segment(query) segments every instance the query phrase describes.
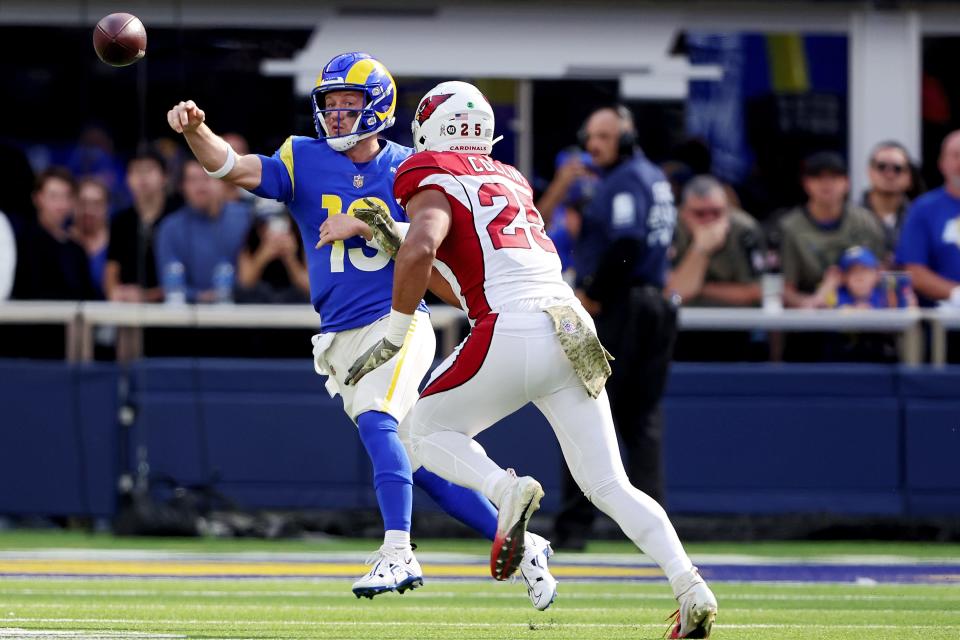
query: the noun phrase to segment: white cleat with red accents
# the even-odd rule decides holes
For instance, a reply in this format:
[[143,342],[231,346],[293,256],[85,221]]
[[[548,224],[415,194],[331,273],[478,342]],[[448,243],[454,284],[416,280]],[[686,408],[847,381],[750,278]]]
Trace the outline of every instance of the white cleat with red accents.
[[491,551],[490,566],[492,576],[498,580],[507,580],[519,567],[524,555],[526,527],[531,515],[539,508],[544,492],[539,482],[529,476],[519,477],[514,476],[511,483],[504,491],[499,504],[497,531]]

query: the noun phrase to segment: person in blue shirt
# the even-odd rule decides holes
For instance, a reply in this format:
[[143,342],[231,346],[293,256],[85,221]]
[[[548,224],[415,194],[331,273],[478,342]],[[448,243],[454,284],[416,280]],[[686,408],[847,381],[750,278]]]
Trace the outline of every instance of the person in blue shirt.
[[846,250],[839,261],[838,266],[842,273],[840,286],[837,288],[834,306],[838,308],[872,309],[895,308],[903,308],[916,306],[916,300],[910,285],[909,278],[902,274],[881,274],[880,263],[876,256],[868,248],[861,246],[853,246]]
[[917,199],[910,208],[903,226],[896,252],[896,262],[904,267],[910,275],[914,286],[924,306],[931,306],[939,302],[960,307],[960,130],[951,133],[942,142],[939,167],[945,181],[942,187],[931,191]]
[[[670,248],[677,216],[671,186],[663,173],[636,145],[636,131],[630,110],[620,105],[598,109],[590,115],[580,133],[581,142],[602,174],[589,204],[585,207],[580,234],[574,250],[577,295],[595,318],[599,339],[615,357],[607,384],[615,424],[625,446],[627,472],[632,484],[659,502],[663,502],[663,478],[660,447],[662,427],[659,405],[676,335],[676,308],[663,295]],[[581,548],[597,513],[569,477],[565,485],[565,504],[556,521],[554,537],[560,547]]]
[[[375,490],[385,528],[384,543],[372,558],[370,571],[352,586],[357,597],[410,589],[422,585],[422,571],[410,544],[412,484],[422,487],[444,510],[493,540],[498,518],[491,504],[481,494],[450,483],[421,467],[410,455],[408,427],[400,423],[418,398],[418,387],[434,359],[435,339],[426,308],[422,302],[412,318],[409,330],[396,337],[389,321],[394,266],[390,256],[373,241],[370,229],[351,215],[355,210],[369,206],[364,199],[388,210],[396,222],[407,222],[392,193],[396,169],[414,150],[378,138],[378,133],[393,125],[397,96],[395,83],[383,64],[364,53],[356,52],[335,56],[321,71],[311,97],[318,138],[290,136],[273,156],[239,155],[205,124],[205,113],[192,101],[181,102],[168,112],[168,124],[185,138],[194,154],[210,175],[264,197],[284,202],[294,217],[306,252],[312,303],[320,317],[320,333],[314,337],[314,359],[316,372],[327,376],[327,391],[341,396],[345,412],[355,423],[373,465]],[[548,541],[534,535],[521,566],[533,606],[544,610],[553,599],[556,584],[546,565],[551,552]],[[345,385],[351,363],[381,341],[381,337],[405,346],[382,366],[355,385]],[[549,597],[543,597],[542,584],[551,584]],[[455,301],[450,290],[438,294]]]
[[155,251],[157,270],[167,296],[172,295],[165,277],[175,262],[183,266],[186,300],[192,302],[214,302],[218,297],[213,276],[219,266],[225,264],[235,269],[238,255],[244,244],[251,222],[251,210],[248,206],[233,202],[225,202],[222,185],[208,176],[198,162],[192,160],[185,162],[182,183],[185,205],[165,218],[157,227]]

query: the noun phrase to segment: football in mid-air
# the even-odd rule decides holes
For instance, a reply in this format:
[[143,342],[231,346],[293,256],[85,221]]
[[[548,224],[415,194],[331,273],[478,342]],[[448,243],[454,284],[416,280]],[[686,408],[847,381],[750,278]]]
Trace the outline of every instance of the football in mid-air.
[[94,29],[93,42],[95,50],[101,61],[110,65],[119,67],[129,65],[139,60],[145,55],[146,45],[146,32],[143,23],[134,15],[122,12],[109,14],[100,20]]

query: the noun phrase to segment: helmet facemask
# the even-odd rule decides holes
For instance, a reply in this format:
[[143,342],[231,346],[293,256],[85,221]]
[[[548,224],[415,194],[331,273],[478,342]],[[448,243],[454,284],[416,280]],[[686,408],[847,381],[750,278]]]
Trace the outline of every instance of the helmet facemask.
[[[364,52],[352,52],[337,55],[324,67],[311,94],[312,109],[318,138],[327,141],[330,147],[337,151],[345,151],[357,145],[360,140],[374,136],[395,123],[396,87],[392,77],[384,66]],[[326,98],[329,94],[340,91],[360,93],[360,104],[336,105],[327,108]],[[350,125],[342,128],[341,123]]]
[[[312,99],[315,124],[319,139],[325,139],[330,147],[337,151],[345,151],[355,146],[359,141],[377,134],[392,125],[395,120],[392,116],[384,122],[380,119],[375,109],[376,99],[370,101],[367,90],[339,87],[328,88],[318,87],[312,93]],[[324,100],[326,94],[335,91],[359,91],[364,95],[365,104],[361,109],[341,108],[326,108]],[[347,132],[343,132],[347,119],[356,118]],[[340,130],[339,134],[332,133],[333,130]]]

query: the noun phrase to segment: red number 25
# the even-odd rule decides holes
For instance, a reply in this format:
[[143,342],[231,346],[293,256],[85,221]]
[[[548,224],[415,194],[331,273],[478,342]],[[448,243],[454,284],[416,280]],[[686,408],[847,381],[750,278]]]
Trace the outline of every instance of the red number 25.
[[[486,207],[501,206],[502,208],[486,228],[495,249],[513,248],[530,249],[529,235],[539,247],[548,252],[557,253],[556,247],[544,231],[544,223],[530,196],[523,192],[517,192],[501,183],[484,183],[478,193],[479,205]],[[521,206],[524,210],[527,224],[520,223],[513,226],[516,219],[520,214]]]

